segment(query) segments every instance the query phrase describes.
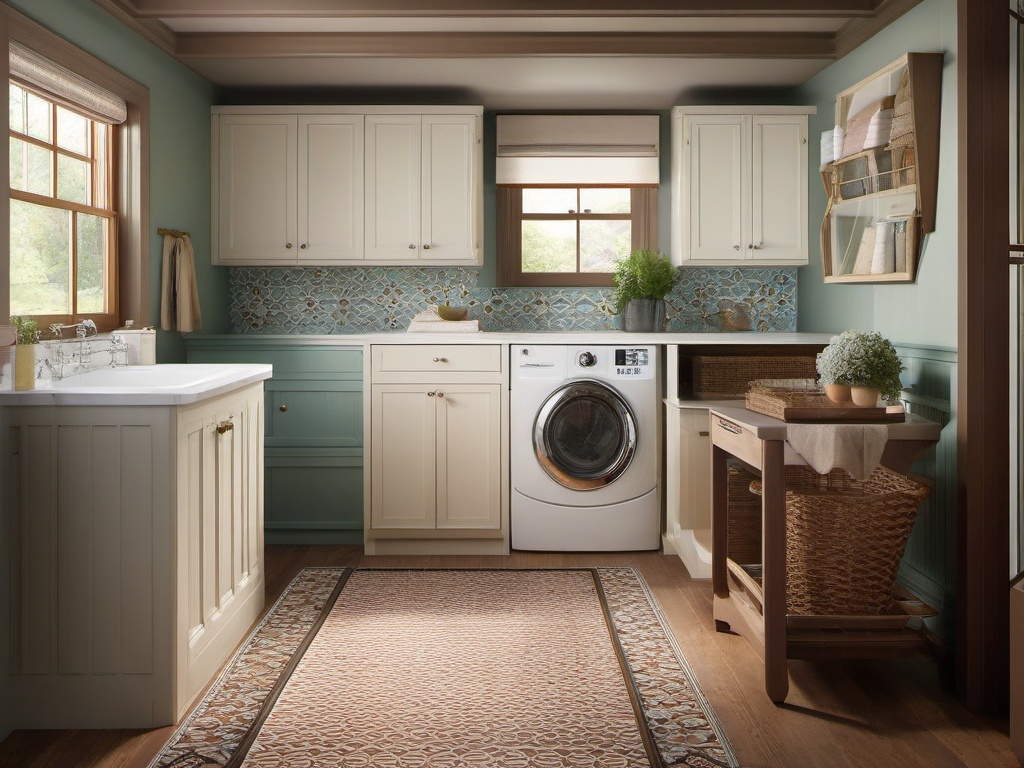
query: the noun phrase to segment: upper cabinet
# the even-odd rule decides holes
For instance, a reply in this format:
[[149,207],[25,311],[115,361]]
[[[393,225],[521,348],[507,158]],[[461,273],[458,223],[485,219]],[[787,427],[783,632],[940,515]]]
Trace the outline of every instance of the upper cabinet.
[[374,265],[378,264],[471,265],[482,263],[482,188],[481,107],[215,107],[213,115],[213,263],[225,265]]
[[913,282],[916,278],[923,234],[934,231],[937,193],[941,80],[943,53],[909,53],[836,96],[836,129],[822,137],[821,173],[829,203],[821,226],[824,282]]
[[815,112],[813,107],[677,107],[673,109],[672,134],[672,259],[681,266],[777,266],[802,265],[808,262],[807,194],[808,170],[807,115]]
[[479,170],[481,166],[478,120],[474,115],[371,115],[366,117],[365,258],[374,262],[397,263],[474,264],[479,260],[481,229],[478,225],[480,189]]

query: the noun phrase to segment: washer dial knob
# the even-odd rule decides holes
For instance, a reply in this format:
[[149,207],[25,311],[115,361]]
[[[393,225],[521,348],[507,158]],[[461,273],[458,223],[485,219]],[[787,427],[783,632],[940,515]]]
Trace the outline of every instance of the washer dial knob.
[[584,351],[578,355],[578,364],[582,367],[586,368],[593,367],[597,362],[597,358],[592,352]]

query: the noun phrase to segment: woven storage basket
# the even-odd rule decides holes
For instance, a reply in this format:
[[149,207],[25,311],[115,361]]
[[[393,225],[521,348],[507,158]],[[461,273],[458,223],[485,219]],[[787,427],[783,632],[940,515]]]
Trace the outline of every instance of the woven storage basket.
[[727,497],[728,515],[727,540],[727,556],[735,562],[743,565],[760,564],[762,559],[761,498],[750,490],[751,483],[758,479],[756,475],[738,464],[730,463],[728,471]]
[[[858,481],[839,468],[823,476],[804,466],[786,466],[787,574],[787,613],[809,615],[883,615],[894,611],[894,593],[897,571],[919,507],[929,493],[927,487],[879,466],[866,481]],[[761,493],[761,480],[751,483],[752,492]]]
[[684,362],[689,364],[688,370],[684,372],[681,366],[681,377],[686,380],[680,383],[684,393],[700,399],[740,398],[744,396],[751,381],[758,379],[801,378],[813,378],[816,374],[815,356],[770,356],[692,355],[680,360],[682,366]]

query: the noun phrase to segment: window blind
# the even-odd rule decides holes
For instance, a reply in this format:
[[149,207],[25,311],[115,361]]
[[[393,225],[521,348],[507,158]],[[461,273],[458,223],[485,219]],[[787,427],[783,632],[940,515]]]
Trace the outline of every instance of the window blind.
[[658,184],[660,179],[659,164],[659,117],[655,115],[498,115],[497,120],[497,138],[496,183],[501,184]]
[[120,124],[127,120],[127,105],[123,99],[72,71],[56,63],[15,41],[9,41],[10,77],[28,87],[68,107],[84,113],[92,119],[109,124]]

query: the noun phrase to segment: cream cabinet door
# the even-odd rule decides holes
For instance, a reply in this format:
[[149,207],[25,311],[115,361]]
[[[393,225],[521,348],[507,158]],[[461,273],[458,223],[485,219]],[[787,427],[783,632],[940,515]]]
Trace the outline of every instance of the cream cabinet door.
[[362,115],[299,115],[298,120],[298,260],[302,263],[332,263],[363,259],[363,189],[364,169],[363,165],[364,119]]
[[435,400],[437,412],[437,528],[500,528],[501,492],[501,428],[500,424],[501,386],[489,385],[438,385]]
[[750,173],[746,153],[749,147],[749,124],[742,115],[708,115],[689,118],[688,137],[688,209],[685,213],[690,228],[683,247],[688,249],[687,259],[691,261],[743,260],[749,238]]
[[371,527],[378,528],[434,529],[436,520],[436,387],[422,384],[382,384],[371,386]]
[[221,115],[216,150],[218,154],[215,196],[217,202],[215,263],[284,264],[295,262],[298,252],[296,216],[297,153],[297,116],[267,114],[263,115]]
[[420,229],[419,258],[424,261],[450,262],[455,261],[474,262],[478,255],[476,216],[477,206],[475,201],[479,193],[476,182],[477,117],[470,115],[429,115],[422,118],[421,225]]
[[755,115],[752,119],[752,175],[751,236],[747,248],[747,258],[804,263],[808,260],[807,194],[807,121],[804,115]]
[[368,115],[365,119],[365,257],[368,261],[416,261],[420,251],[421,135],[421,117],[417,115]]

